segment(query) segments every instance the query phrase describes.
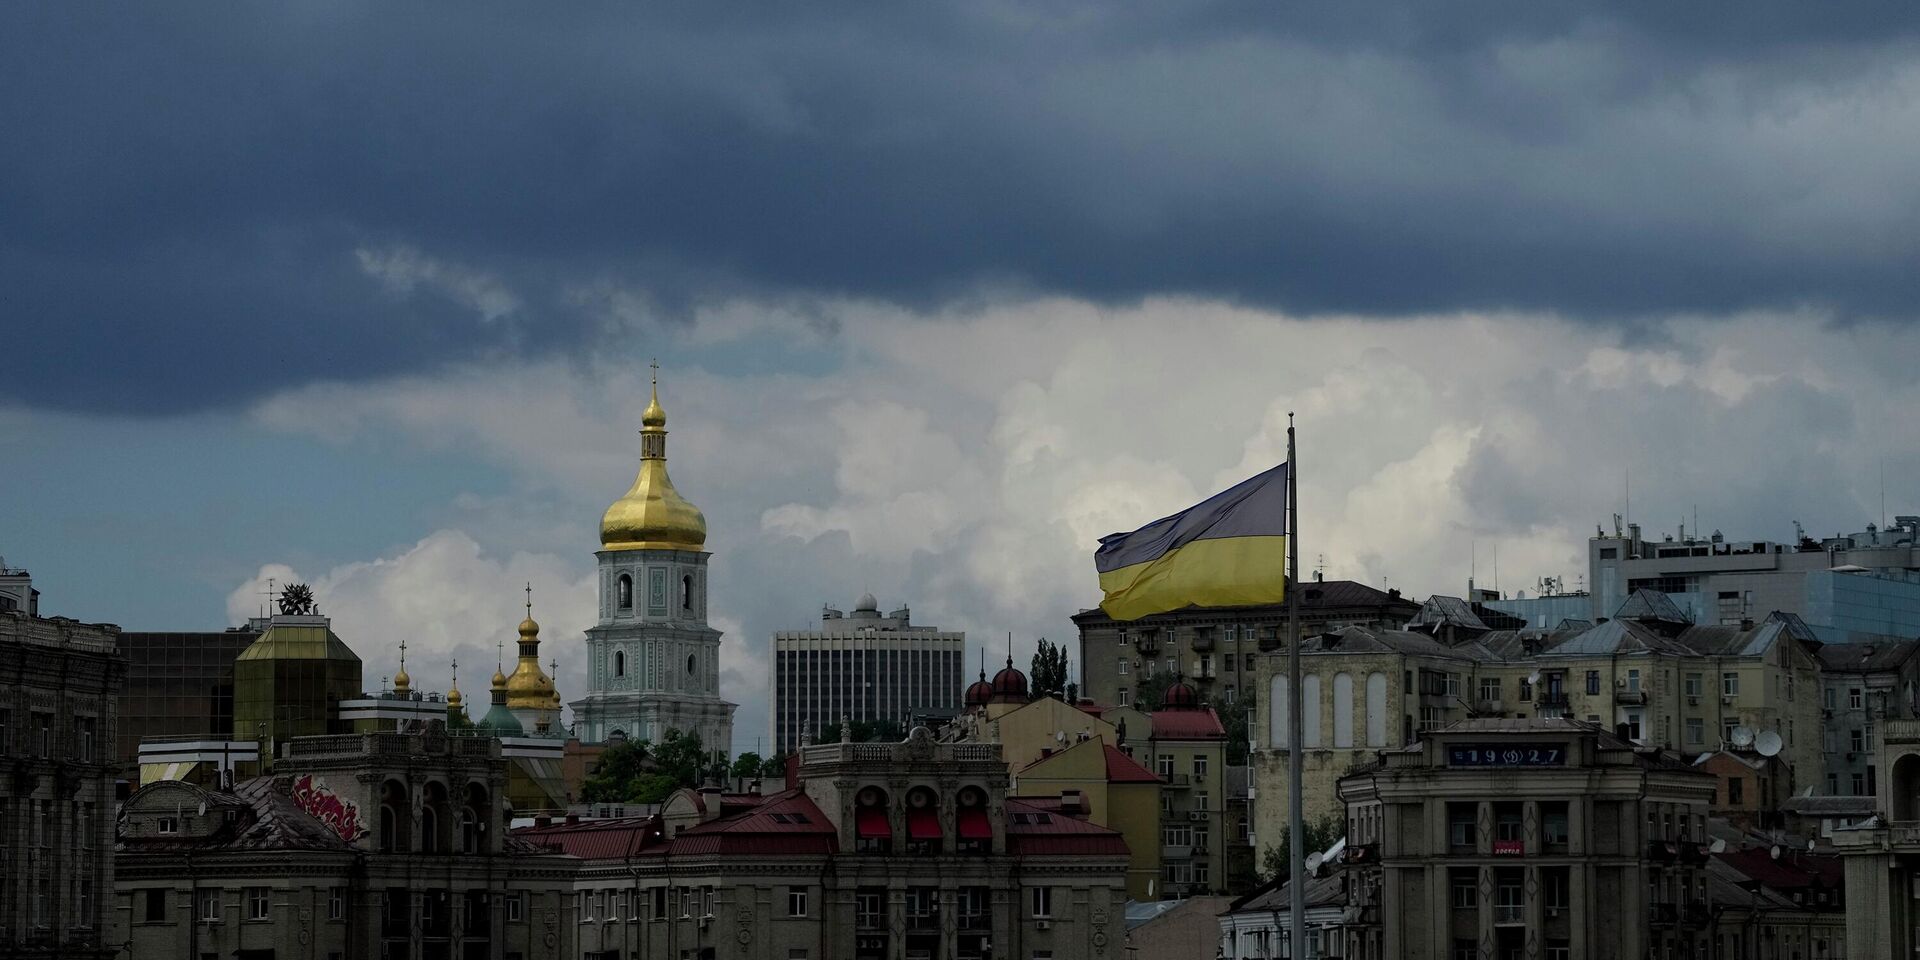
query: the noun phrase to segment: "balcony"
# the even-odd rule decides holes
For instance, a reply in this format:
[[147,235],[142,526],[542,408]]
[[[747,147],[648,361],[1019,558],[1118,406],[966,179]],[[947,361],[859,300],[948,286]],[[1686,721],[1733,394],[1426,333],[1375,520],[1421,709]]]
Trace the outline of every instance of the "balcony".
[[1538,707],[1545,708],[1557,708],[1564,709],[1569,707],[1570,703],[1567,693],[1563,690],[1557,691],[1542,691],[1536,702]]
[[1882,722],[1882,735],[1885,743],[1920,743],[1920,719],[1887,719]]
[[1656,925],[1670,925],[1679,923],[1680,912],[1676,904],[1670,903],[1653,903],[1650,908],[1650,921]]
[[1166,786],[1183,789],[1188,788],[1191,784],[1191,779],[1189,775],[1184,773],[1174,773],[1172,774],[1161,774],[1162,778],[1166,781]]
[[983,911],[957,913],[957,929],[963,931],[977,931],[990,929],[990,923],[989,914]]
[[1648,695],[1644,689],[1629,689],[1625,687],[1616,688],[1615,700],[1617,704],[1626,705],[1644,705],[1648,703]]
[[1136,640],[1136,647],[1143,656],[1153,656],[1158,654],[1160,650],[1160,641],[1157,634],[1144,633]]
[[1191,650],[1196,653],[1208,653],[1214,651],[1216,646],[1213,630],[1208,628],[1196,630],[1190,641]]
[[912,912],[907,917],[907,928],[911,931],[938,931],[940,927],[940,919],[937,911],[928,910],[924,912]]
[[1499,925],[1525,925],[1525,908],[1523,904],[1499,904],[1494,907],[1494,924]]
[[1162,861],[1182,861],[1191,859],[1193,855],[1193,849],[1191,845],[1173,845],[1163,844],[1162,851]]

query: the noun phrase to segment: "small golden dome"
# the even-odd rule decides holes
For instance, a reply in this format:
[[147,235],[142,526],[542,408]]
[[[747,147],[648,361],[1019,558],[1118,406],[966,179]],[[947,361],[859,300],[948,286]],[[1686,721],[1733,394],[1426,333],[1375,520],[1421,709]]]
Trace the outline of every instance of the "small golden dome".
[[507,678],[505,674],[497,669],[491,680],[490,690],[503,690],[507,684]]
[[540,629],[538,623],[529,616],[520,623],[518,627],[518,634],[523,639],[530,639],[537,638]]
[[410,690],[410,677],[403,668],[394,675],[392,681],[393,689],[396,694],[407,694]]
[[452,708],[459,708],[463,703],[463,696],[457,686],[450,687],[446,697],[446,703]]
[[658,398],[656,383],[650,403],[643,413],[641,465],[630,490],[604,512],[602,522],[602,545],[605,550],[661,549],[701,549],[708,533],[702,512],[678,493],[667,472],[665,449],[665,415]]

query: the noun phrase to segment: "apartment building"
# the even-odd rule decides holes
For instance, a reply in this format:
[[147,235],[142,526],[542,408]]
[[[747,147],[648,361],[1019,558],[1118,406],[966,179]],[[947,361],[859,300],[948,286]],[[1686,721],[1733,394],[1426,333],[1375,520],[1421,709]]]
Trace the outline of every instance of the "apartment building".
[[[1781,744],[1778,758],[1787,775],[1782,796],[1822,783],[1820,642],[1796,617],[1781,614],[1742,624],[1697,626],[1660,594],[1642,590],[1599,625],[1571,624],[1555,630],[1493,630],[1458,598],[1432,597],[1403,631],[1350,629],[1305,640],[1302,646],[1303,802],[1310,821],[1339,814],[1333,785],[1345,771],[1380,749],[1409,743],[1421,732],[1469,718],[1563,718],[1584,721],[1635,742],[1696,756],[1732,745],[1737,732],[1778,734]],[[1261,678],[1270,693],[1258,703],[1255,727],[1263,736],[1253,753],[1256,846],[1262,850],[1277,842],[1288,818],[1287,705],[1289,693],[1283,656],[1263,657]]]
[[1874,758],[1877,734],[1885,720],[1914,718],[1920,691],[1920,641],[1883,638],[1876,641],[1828,645],[1818,651],[1822,675],[1821,702],[1825,780],[1821,793],[1827,796],[1870,797],[1878,793],[1879,768]]
[[1466,957],[1602,960],[1706,956],[1708,923],[1706,815],[1714,789],[1712,780],[1669,752],[1642,746],[1578,721],[1534,717],[1466,720],[1426,733],[1413,745],[1383,752],[1379,762],[1339,781],[1350,861],[1347,907],[1359,907],[1339,955],[1351,959],[1457,960]]
[[1201,702],[1192,686],[1178,682],[1166,690],[1161,708],[1151,714],[1151,733],[1135,753],[1161,780],[1161,856],[1165,896],[1190,896],[1226,892],[1229,863],[1228,849],[1242,843],[1227,825],[1226,731],[1214,711]]
[[[1150,616],[1129,622],[1115,621],[1096,607],[1072,616],[1079,633],[1082,694],[1104,705],[1124,707],[1136,705],[1140,687],[1170,673],[1190,683],[1203,699],[1237,700],[1242,692],[1258,688],[1258,654],[1278,649],[1289,617],[1285,605],[1228,608],[1189,608]],[[1396,628],[1419,611],[1419,605],[1400,596],[1397,591],[1380,591],[1356,581],[1312,581],[1299,586],[1301,630],[1308,635],[1354,626],[1377,629]]]

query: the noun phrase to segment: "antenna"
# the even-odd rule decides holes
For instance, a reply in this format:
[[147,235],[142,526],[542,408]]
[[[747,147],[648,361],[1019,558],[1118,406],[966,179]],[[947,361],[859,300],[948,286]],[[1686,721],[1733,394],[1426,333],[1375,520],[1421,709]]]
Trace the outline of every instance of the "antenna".
[[1321,852],[1317,851],[1308,854],[1305,860],[1305,870],[1310,876],[1316,874],[1323,861],[1324,857]]

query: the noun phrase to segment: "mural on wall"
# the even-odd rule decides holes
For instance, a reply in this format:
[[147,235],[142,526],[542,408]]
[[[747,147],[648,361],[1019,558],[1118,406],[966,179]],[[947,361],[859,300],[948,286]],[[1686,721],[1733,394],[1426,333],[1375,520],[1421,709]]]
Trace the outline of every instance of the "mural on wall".
[[345,840],[354,841],[366,836],[369,831],[361,819],[357,805],[340,797],[326,787],[325,780],[318,780],[310,775],[302,775],[293,784],[292,797],[300,809],[319,820]]

